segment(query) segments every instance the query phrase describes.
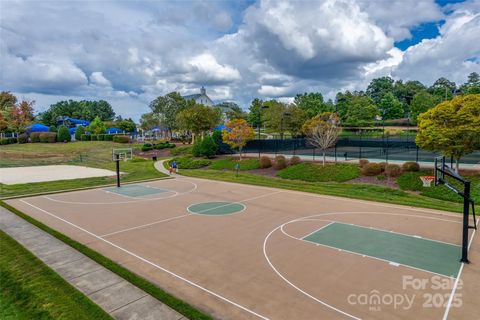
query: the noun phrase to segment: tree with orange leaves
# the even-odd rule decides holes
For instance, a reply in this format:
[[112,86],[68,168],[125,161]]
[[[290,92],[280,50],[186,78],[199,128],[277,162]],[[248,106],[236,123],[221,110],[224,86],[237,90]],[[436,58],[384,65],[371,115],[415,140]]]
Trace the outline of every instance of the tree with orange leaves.
[[254,131],[252,127],[248,124],[246,120],[242,119],[236,119],[226,123],[226,128],[228,129],[222,130],[222,136],[223,142],[227,144],[231,147],[235,149],[235,148],[239,150],[239,157],[241,161],[242,150],[246,143],[254,138]]

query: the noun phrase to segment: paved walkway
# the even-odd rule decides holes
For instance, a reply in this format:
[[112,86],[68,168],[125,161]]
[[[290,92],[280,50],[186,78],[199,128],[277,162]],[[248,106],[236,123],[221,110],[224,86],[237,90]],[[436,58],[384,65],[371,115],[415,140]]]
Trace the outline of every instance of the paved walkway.
[[125,280],[71,247],[21,218],[0,206],[0,229],[8,234],[36,256],[73,286],[87,296],[115,319],[132,319],[152,320],[156,319],[169,320],[185,320],[185,317]]

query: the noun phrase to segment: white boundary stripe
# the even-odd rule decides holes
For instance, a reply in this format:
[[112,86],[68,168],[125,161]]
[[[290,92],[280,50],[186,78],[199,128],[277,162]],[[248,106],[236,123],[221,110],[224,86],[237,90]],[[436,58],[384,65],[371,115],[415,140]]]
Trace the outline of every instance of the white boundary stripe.
[[271,231],[266,237],[264,240],[263,247],[263,252],[265,259],[266,257],[267,262],[274,272],[287,283],[298,291],[302,293],[308,297],[314,300],[328,308],[340,313],[350,318],[358,320],[362,319],[355,316],[337,308],[321,300],[320,300],[299,288],[282,275],[275,267],[271,262],[267,254],[266,247],[268,240],[271,235],[272,234],[282,226],[279,226]]
[[[145,198],[135,198],[135,200],[129,201],[102,202],[96,203],[84,202],[66,201],[53,198],[49,196],[41,196],[44,198],[54,202],[69,204],[90,205],[107,205],[124,204],[141,202],[150,201],[162,200],[171,198],[182,195],[188,194],[193,192],[199,187],[196,183],[189,181],[183,180],[177,180],[180,181],[185,182],[193,185],[193,188],[187,191],[179,193],[175,191],[170,191],[176,193],[167,197]],[[95,189],[85,190],[86,191],[93,191],[104,190],[101,188],[97,188],[99,189]],[[177,181],[174,179],[165,179],[164,181]],[[60,195],[65,195],[64,193]],[[114,194],[118,195],[117,193]]]
[[[225,204],[211,208],[206,209],[198,212],[194,212],[190,210],[191,207],[198,204],[202,204],[206,202],[202,202],[194,203],[187,207],[187,211],[193,214],[197,214],[201,215],[202,213],[206,212],[220,208],[235,204],[243,205],[243,209],[241,211],[233,213],[229,213],[232,214],[239,213],[243,212],[246,208],[245,204],[242,203],[254,200],[272,195],[277,194],[282,192],[283,191],[278,191],[276,192],[269,193],[254,197],[242,200],[233,202],[229,202]],[[215,201],[208,201],[211,202],[228,202],[225,200],[222,201],[219,200]],[[214,216],[218,216],[216,215],[211,215]]]
[[105,237],[121,233],[125,232],[142,228],[165,222],[166,222],[184,217],[188,216],[188,214],[184,214],[186,215],[177,216],[166,219],[161,220],[146,224],[133,227],[113,232],[99,236],[100,237]]
[[191,285],[216,297],[241,309],[264,320],[268,320],[270,319],[259,314],[255,312],[212,291],[198,284],[183,277],[144,258],[117,245],[112,242],[102,238],[99,236],[83,228],[53,214],[34,205],[29,203],[22,199],[20,201],[32,207],[49,215],[74,227],[114,247],[144,262],[152,266],[169,274],[174,277],[183,281]]
[[[302,237],[301,238],[302,240],[307,237],[325,228],[334,223],[336,222],[333,221],[317,229]],[[281,229],[283,230],[283,225]]]
[[365,200],[349,198],[338,196],[325,195],[321,194],[298,191],[273,187],[262,186],[258,186],[240,183],[209,179],[208,178],[192,177],[182,176],[186,179],[194,180],[209,181],[213,183],[220,183],[234,185],[239,186],[239,185],[256,189],[265,190],[265,189],[276,190],[281,190],[286,193],[298,194],[311,197],[324,198],[343,202],[345,201],[349,202],[360,203],[382,207],[393,208],[403,210],[408,210],[412,211],[428,213],[433,214],[454,217],[458,217],[461,215],[453,212],[443,211],[436,209],[420,208],[416,207],[412,207],[405,205],[400,205],[384,203],[376,202],[373,200]]
[[355,226],[361,228],[375,230],[380,232],[391,233],[408,237],[412,237],[418,239],[428,241],[440,243],[447,245],[459,247],[461,247],[461,245],[451,243],[442,241],[440,240],[435,240],[416,235],[407,234],[389,230],[383,230],[378,228],[372,227],[368,227],[360,225],[354,224],[350,224],[336,221],[336,223],[341,224]]
[[[457,289],[460,278],[464,267],[465,263],[462,262],[457,278],[452,289],[445,311],[444,315],[442,319],[445,320],[449,319],[448,318],[449,312],[450,311],[454,296]],[[476,231],[474,228],[471,238],[470,238],[467,250],[469,251],[475,235]],[[478,225],[478,220],[476,225],[477,227]]]
[[[436,220],[441,221],[460,224],[463,222],[432,217],[426,217],[418,215],[408,214],[393,213],[371,212],[328,212],[326,213],[316,214],[307,216],[300,218],[295,219],[288,221],[281,225],[275,228],[265,237],[263,245],[263,251],[264,257],[269,265],[276,274],[288,284],[294,288],[298,291],[310,298],[331,309],[348,316],[354,319],[360,319],[346,312],[334,307],[323,301],[318,299],[295,285],[291,282],[276,269],[270,260],[267,253],[266,248],[268,240],[272,234],[283,226],[289,223],[298,222],[308,220],[319,220],[317,219],[312,219],[313,217],[333,215],[356,214],[364,214],[385,215],[402,216],[406,216],[424,219]],[[299,240],[299,239],[287,234],[286,235],[294,239]],[[443,275],[440,276],[447,278],[451,278]],[[460,276],[460,271],[457,278],[457,280]],[[454,217],[461,218],[458,216],[451,216]],[[340,249],[334,248],[338,251]],[[330,219],[325,221],[331,221]]]

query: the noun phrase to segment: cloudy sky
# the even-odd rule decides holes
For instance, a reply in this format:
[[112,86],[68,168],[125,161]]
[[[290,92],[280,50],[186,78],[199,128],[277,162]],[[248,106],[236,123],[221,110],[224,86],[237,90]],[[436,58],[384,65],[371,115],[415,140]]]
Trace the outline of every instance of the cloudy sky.
[[246,109],[254,97],[287,99],[300,92],[317,91],[332,99],[339,90],[364,88],[372,78],[389,75],[395,78],[419,80],[428,85],[443,76],[462,84],[470,72],[480,72],[480,0],[457,1],[439,0],[315,0],[308,1],[252,0],[222,1],[27,1],[0,0],[0,90],[10,90],[20,98],[36,100],[36,111],[42,111],[54,102],[64,99],[104,99],[110,102],[118,114],[136,119],[148,110],[148,103],[155,97],[175,90],[183,94],[197,93],[203,84],[214,101],[235,101]]

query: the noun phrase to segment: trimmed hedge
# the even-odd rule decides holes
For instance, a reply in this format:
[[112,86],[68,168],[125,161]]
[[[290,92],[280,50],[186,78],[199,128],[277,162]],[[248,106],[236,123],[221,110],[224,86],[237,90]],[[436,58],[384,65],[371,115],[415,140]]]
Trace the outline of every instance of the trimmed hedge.
[[270,168],[272,166],[272,162],[270,158],[266,156],[261,156],[260,161],[259,159],[260,168]]
[[17,139],[19,144],[27,143],[28,141],[28,135],[25,133],[23,133],[19,135]]
[[390,177],[395,177],[399,176],[402,172],[402,170],[400,166],[396,164],[388,164],[385,168],[385,174]]
[[356,178],[360,176],[360,168],[355,164],[339,163],[322,165],[304,162],[296,165],[291,166],[276,173],[277,176],[284,179],[299,180],[311,182],[328,182],[332,181],[339,182],[344,182]]
[[39,136],[40,142],[45,143],[55,143],[57,138],[57,133],[53,132],[41,132]]
[[82,134],[81,137],[81,141],[91,141],[91,135],[89,134]]
[[120,143],[129,143],[130,141],[130,136],[126,135],[114,135],[113,138],[113,142]]
[[4,138],[0,139],[0,145],[5,145],[17,143],[17,138],[13,138],[14,137],[10,138]]
[[287,167],[287,161],[285,157],[281,155],[277,156],[276,156],[274,160],[273,167],[277,170],[281,170]]
[[369,163],[369,160],[365,159],[360,159],[359,162],[359,166],[362,168],[367,164]]
[[298,156],[294,156],[292,157],[291,157],[289,161],[289,165],[294,165],[298,164],[302,162],[301,158]]
[[86,134],[85,133],[85,127],[83,126],[79,126],[76,128],[75,135],[75,140],[80,141],[80,140],[84,141],[82,139],[82,135]]
[[68,129],[65,125],[61,125],[58,130],[57,139],[57,141],[62,142],[70,142],[71,140],[71,136]]
[[113,139],[114,135],[112,134],[105,134],[104,137],[104,141],[113,141]]
[[30,134],[30,140],[32,143],[36,143],[40,142],[40,136],[41,132],[34,132]]
[[98,141],[98,135],[96,134],[91,134],[91,141]]
[[381,173],[382,172],[382,168],[380,164],[376,163],[368,163],[364,165],[361,170],[363,175],[370,176],[375,176]]
[[420,165],[416,162],[404,162],[402,166],[403,171],[408,172],[415,172],[420,170]]

